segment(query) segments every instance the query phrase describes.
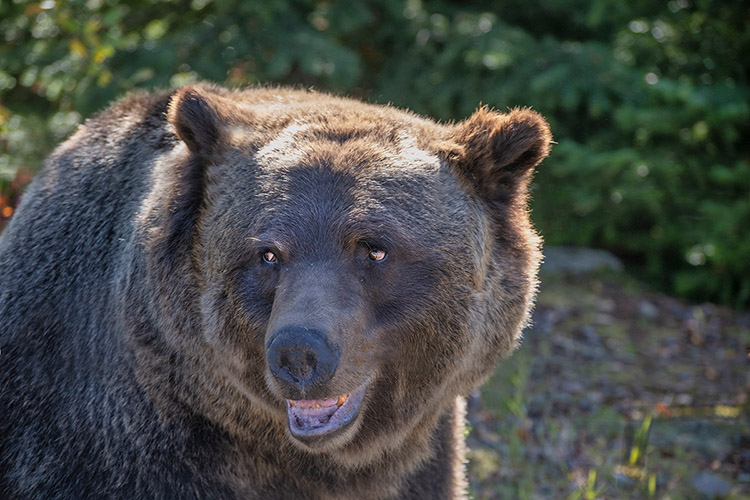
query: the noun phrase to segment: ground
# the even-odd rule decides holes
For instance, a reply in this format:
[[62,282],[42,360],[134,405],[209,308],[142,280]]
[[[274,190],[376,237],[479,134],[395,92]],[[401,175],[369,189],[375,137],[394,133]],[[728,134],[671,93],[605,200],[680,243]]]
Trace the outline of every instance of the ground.
[[502,362],[494,375],[469,402],[469,472],[472,498],[478,499],[733,499],[750,499],[750,313],[734,311],[708,304],[694,305],[648,291],[624,273],[566,274],[555,271],[544,273],[533,326],[526,331],[524,343],[512,357]]

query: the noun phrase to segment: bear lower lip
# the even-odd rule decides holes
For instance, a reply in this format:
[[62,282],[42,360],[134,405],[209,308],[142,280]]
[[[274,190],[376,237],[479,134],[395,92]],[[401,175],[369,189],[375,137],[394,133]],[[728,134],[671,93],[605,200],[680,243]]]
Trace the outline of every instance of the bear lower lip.
[[331,438],[350,425],[356,418],[359,413],[365,393],[365,384],[350,393],[322,400],[287,400],[287,419],[290,432],[295,438],[309,445]]

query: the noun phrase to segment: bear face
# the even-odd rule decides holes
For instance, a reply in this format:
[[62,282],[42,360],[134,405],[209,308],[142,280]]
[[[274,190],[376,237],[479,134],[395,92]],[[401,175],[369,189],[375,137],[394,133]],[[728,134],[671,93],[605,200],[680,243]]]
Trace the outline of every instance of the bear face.
[[270,421],[303,451],[325,455],[343,467],[361,467],[396,452],[407,442],[425,440],[456,396],[467,393],[487,376],[498,358],[514,349],[530,307],[539,255],[538,240],[528,221],[525,192],[533,167],[547,154],[550,138],[546,123],[532,111],[516,110],[505,116],[482,108],[464,123],[442,126],[402,111],[307,92],[273,89],[234,93],[205,85],[181,90],[171,100],[168,117],[182,144],[157,159],[155,184],[139,216],[150,289],[158,291],[149,307],[156,308],[168,351],[180,360],[168,384],[154,383],[154,349],[132,336],[149,385],[158,393],[162,386],[179,386],[176,396],[241,438],[254,439],[257,420]]
[[[243,370],[264,366],[264,383],[284,410],[292,436],[312,448],[329,448],[350,440],[363,427],[384,435],[413,428],[422,415],[429,394],[442,402],[438,388],[460,372],[455,365],[470,354],[459,336],[464,336],[472,298],[475,268],[473,232],[481,231],[483,220],[472,220],[470,212],[480,213],[476,203],[462,193],[455,177],[437,157],[398,142],[386,144],[366,136],[341,143],[313,130],[298,127],[257,151],[239,183],[234,175],[219,175],[216,201],[206,212],[200,238],[205,285],[202,305],[205,316],[222,315],[203,331],[225,345],[226,351],[254,353]],[[304,401],[328,402],[328,408],[306,411]],[[273,152],[291,150],[296,152],[278,159]],[[225,296],[236,308],[221,308]],[[313,141],[304,137],[307,132],[320,136]],[[430,198],[429,209],[424,209],[424,197]],[[247,379],[247,375],[236,373],[236,380]],[[416,382],[414,389],[398,390]],[[289,360],[296,355],[312,359]],[[412,362],[403,364],[404,353]],[[398,179],[406,172],[409,180]],[[370,406],[379,410],[367,413]]]

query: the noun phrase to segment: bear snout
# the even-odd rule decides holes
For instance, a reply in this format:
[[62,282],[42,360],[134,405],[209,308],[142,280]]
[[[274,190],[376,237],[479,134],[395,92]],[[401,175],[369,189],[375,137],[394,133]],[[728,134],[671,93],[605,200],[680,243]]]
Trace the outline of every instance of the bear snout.
[[287,326],[276,331],[267,344],[266,353],[268,365],[272,375],[286,390],[291,390],[290,397],[297,397],[301,395],[311,396],[313,391],[324,386],[332,379],[339,364],[339,352],[327,339],[323,333],[314,329],[297,326]]

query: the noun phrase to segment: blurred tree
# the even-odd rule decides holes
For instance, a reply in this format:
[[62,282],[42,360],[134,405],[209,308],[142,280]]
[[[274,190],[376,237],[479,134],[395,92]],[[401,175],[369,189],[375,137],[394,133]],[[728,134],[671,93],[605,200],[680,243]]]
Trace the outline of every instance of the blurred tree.
[[411,108],[442,119],[459,119],[470,114],[480,101],[496,108],[530,105],[549,117],[558,143],[535,183],[534,218],[549,244],[604,246],[641,267],[648,279],[685,296],[748,307],[750,299],[750,177],[750,69],[745,59],[750,50],[750,8],[744,0],[686,0],[617,2],[613,0],[481,0],[468,5],[455,0],[403,1],[284,0],[233,2],[226,0],[46,0],[35,2],[0,0],[0,206],[0,217],[15,200],[10,180],[37,168],[44,156],[84,118],[127,90],[139,87],[179,86],[200,79],[243,85],[270,82],[311,86]]

